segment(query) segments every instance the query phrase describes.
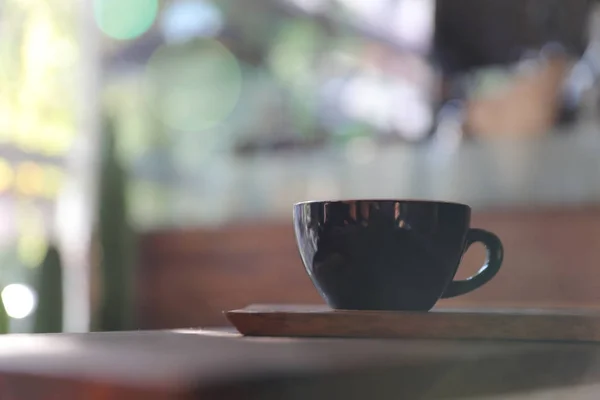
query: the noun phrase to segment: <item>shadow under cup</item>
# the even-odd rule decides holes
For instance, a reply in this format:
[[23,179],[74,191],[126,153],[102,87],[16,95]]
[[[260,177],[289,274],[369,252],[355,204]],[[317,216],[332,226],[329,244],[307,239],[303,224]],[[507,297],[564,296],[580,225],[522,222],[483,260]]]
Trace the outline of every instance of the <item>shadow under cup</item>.
[[[294,205],[294,227],[299,251],[307,271],[317,289],[328,304],[335,309],[358,310],[410,310],[429,311],[440,298],[452,297],[464,294],[476,289],[493,278],[501,266],[503,254],[502,244],[496,235],[483,230],[470,228],[471,207],[462,204],[424,201],[384,200],[354,200],[348,201],[306,202]],[[470,245],[476,242],[482,242],[488,251],[486,263],[477,275],[463,281],[453,281],[462,257]]]

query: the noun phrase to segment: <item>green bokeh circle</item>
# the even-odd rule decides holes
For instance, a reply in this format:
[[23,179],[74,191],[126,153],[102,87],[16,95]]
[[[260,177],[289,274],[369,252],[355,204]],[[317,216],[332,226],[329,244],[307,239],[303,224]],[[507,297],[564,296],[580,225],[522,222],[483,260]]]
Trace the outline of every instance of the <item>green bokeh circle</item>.
[[192,44],[173,46],[163,46],[157,49],[148,62],[146,69],[145,80],[149,104],[154,115],[171,128],[187,131],[200,131],[210,129],[223,122],[231,114],[239,100],[242,88],[242,73],[237,58],[225,47],[215,40],[201,39]]
[[133,39],[142,35],[152,26],[157,16],[159,5],[158,0],[94,0],[94,14],[96,22],[100,30],[105,34],[115,39],[124,40]]

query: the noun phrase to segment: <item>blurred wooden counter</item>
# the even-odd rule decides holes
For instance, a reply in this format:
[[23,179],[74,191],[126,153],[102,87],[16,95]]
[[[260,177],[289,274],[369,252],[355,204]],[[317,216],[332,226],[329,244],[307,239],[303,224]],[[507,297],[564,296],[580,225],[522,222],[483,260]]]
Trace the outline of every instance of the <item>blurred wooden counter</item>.
[[[310,282],[299,257],[291,224],[260,224],[232,225],[213,229],[169,230],[150,232],[143,236],[140,251],[141,258],[138,273],[138,305],[139,327],[143,329],[158,329],[205,326],[224,326],[227,322],[221,312],[257,303],[322,304],[322,300]],[[472,226],[485,228],[499,235],[505,246],[505,262],[500,272],[491,282],[475,292],[454,299],[441,301],[439,306],[466,307],[471,306],[505,308],[520,307],[531,308],[600,308],[600,302],[600,207],[547,207],[538,209],[507,209],[473,213]],[[483,248],[474,246],[465,257],[458,272],[459,279],[475,274],[482,264],[484,256]]]
[[463,399],[545,399],[550,398],[597,399],[600,394],[600,346],[588,344],[543,344],[519,342],[419,341],[340,339],[294,339],[244,338],[232,333],[200,331],[153,331],[148,332],[48,335],[20,335],[0,337],[0,397],[4,400],[136,399],[153,400],[220,399],[367,399]]

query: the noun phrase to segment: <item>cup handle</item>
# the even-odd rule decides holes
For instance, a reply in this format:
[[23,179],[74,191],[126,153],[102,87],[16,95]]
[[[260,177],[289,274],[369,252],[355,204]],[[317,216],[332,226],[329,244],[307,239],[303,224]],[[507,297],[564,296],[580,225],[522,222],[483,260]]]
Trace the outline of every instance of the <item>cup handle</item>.
[[480,229],[470,229],[467,235],[465,253],[471,245],[477,242],[481,242],[485,246],[487,251],[486,262],[477,274],[465,280],[452,281],[443,294],[441,298],[449,298],[462,295],[472,291],[480,287],[492,279],[497,273],[502,265],[503,257],[503,247],[499,238],[493,233]]

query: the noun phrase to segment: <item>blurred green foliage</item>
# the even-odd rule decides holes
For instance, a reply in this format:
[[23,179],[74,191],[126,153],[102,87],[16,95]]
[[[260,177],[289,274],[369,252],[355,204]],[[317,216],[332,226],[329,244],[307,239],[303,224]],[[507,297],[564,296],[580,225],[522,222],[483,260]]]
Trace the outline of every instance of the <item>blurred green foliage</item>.
[[48,249],[41,266],[37,270],[37,279],[38,305],[35,315],[35,319],[33,331],[36,333],[59,333],[63,331],[63,275],[61,257],[58,249],[52,244]]
[[119,331],[133,328],[133,300],[134,294],[133,273],[135,241],[134,233],[129,223],[126,200],[127,184],[126,175],[117,156],[115,147],[116,137],[116,131],[114,121],[106,115],[103,120],[103,135],[102,160],[98,209],[98,233],[100,252],[100,285],[101,289],[100,304],[98,315],[93,318],[94,330],[107,331]]

